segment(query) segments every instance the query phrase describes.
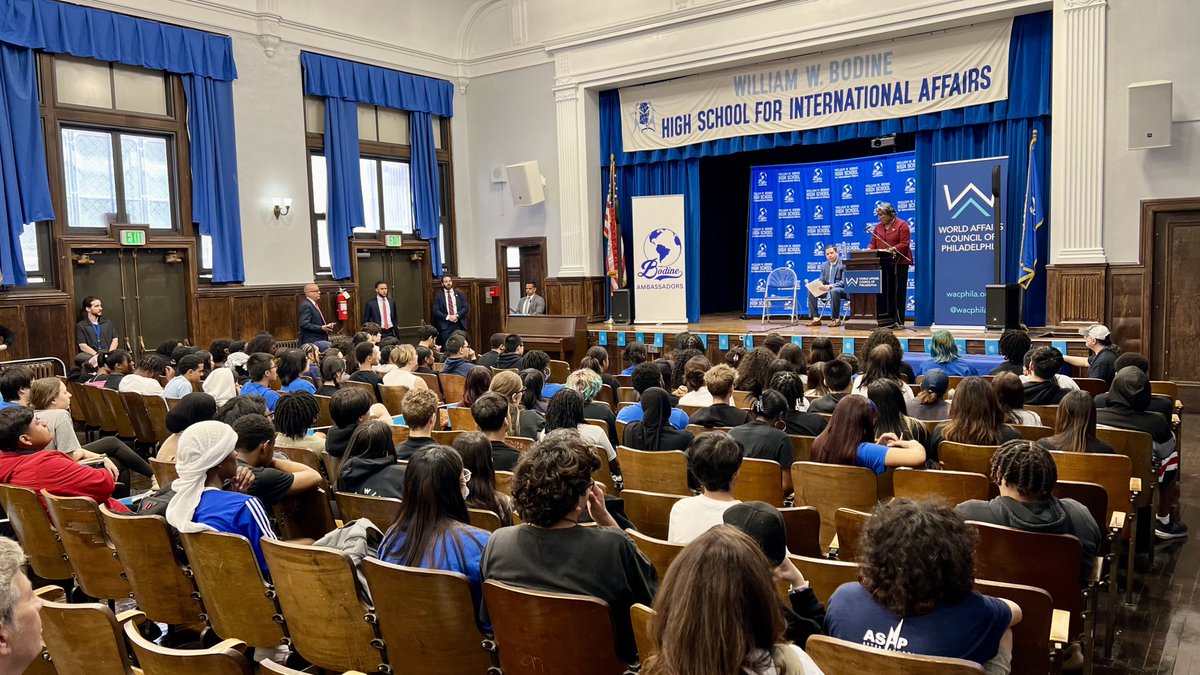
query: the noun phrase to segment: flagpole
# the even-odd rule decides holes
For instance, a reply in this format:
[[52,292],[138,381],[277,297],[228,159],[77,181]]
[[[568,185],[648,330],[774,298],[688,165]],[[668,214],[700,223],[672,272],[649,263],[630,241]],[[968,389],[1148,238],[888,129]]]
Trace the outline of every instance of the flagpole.
[[[608,196],[606,200],[604,220],[605,239],[609,239],[611,234],[608,230],[608,222],[615,197],[615,154],[610,152],[610,179]],[[612,310],[613,286],[611,273],[616,270],[609,270],[609,250],[616,243],[609,241],[604,252],[606,277],[610,277],[606,281],[608,292],[606,296],[607,326],[611,328],[613,324]]]
[[[1026,188],[1023,206],[1022,229],[1022,237],[1019,257],[1023,257],[1025,244],[1024,240],[1027,233],[1027,220],[1029,216],[1028,204],[1031,182],[1031,169],[1033,157],[1033,149],[1037,139],[1037,130],[1033,129],[1028,149],[1026,181]],[[1027,329],[1024,320],[1024,308],[1026,285],[1019,283],[1018,316],[1018,324],[1022,329]],[[1019,266],[1024,262],[1020,260]]]

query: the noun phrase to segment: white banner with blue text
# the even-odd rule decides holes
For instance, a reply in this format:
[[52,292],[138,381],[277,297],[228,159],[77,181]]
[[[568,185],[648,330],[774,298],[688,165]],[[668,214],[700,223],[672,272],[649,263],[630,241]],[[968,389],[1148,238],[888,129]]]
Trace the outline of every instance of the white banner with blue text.
[[685,262],[684,195],[633,197],[631,212],[633,231],[635,323],[687,323]]
[[788,59],[620,89],[623,147],[626,152],[663,149],[734,137],[812,129],[851,123],[910,116],[999,101],[1007,98],[1009,74],[1008,67],[1012,21],[1008,19]]

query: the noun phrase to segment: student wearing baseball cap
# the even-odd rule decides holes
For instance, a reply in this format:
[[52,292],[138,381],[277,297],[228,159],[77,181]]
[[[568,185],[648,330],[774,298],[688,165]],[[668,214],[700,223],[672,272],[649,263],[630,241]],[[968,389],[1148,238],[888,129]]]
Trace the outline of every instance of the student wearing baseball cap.
[[1087,377],[1101,379],[1111,385],[1116,372],[1115,361],[1121,350],[1111,340],[1111,332],[1107,327],[1101,324],[1093,324],[1088,327],[1080,330],[1080,334],[1085,337],[1085,343],[1091,353],[1087,358],[1075,356],[1064,356],[1064,360],[1070,365],[1089,368]]

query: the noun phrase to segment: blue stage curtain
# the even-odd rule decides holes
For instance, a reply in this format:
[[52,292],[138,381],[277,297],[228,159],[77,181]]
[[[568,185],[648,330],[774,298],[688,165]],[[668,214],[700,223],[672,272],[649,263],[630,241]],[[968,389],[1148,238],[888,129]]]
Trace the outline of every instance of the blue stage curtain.
[[182,80],[188,103],[188,121],[193,202],[192,219],[199,227],[199,232],[212,238],[213,283],[244,281],[244,272],[233,105],[232,82],[185,74]]
[[305,94],[338,98],[415,112],[423,112],[446,117],[453,116],[453,85],[448,81],[420,76],[389,69],[308,52],[301,52]]
[[409,116],[410,145],[411,149],[410,168],[414,220],[417,235],[428,241],[430,245],[433,271],[436,276],[443,274],[439,248],[440,218],[440,183],[430,114],[426,112],[411,112]]
[[327,227],[329,254],[333,279],[343,279],[352,277],[349,240],[353,235],[353,229],[362,225],[365,221],[361,181],[357,102],[331,97],[325,99],[325,154],[327,166],[328,198]]
[[[610,153],[618,168],[618,187],[621,197],[623,223],[628,223],[628,196],[640,193],[625,182],[634,176],[626,170],[632,166],[679,165],[705,157],[798,145],[823,144],[896,133],[915,133],[917,144],[918,183],[922,199],[918,199],[917,250],[930,250],[933,232],[922,225],[932,222],[932,162],[996,155],[1010,156],[1008,178],[1010,202],[1006,207],[1006,276],[1014,283],[1019,260],[1020,220],[1027,170],[1029,131],[1039,129],[1039,171],[1045,182],[1043,194],[1049,197],[1049,125],[1051,86],[1051,12],[1043,12],[1014,17],[1010,44],[1008,100],[910,117],[840,125],[811,130],[730,138],[663,150],[625,153],[622,145],[620,100],[618,90],[599,91],[600,158],[606,191]],[[1037,276],[1025,296],[1025,323],[1036,326],[1045,322],[1045,262],[1048,258],[1049,218],[1039,232],[1039,260]],[[916,288],[917,324],[928,325],[932,317],[932,268],[923,264],[917,268]],[[693,321],[691,297],[699,295],[699,279],[689,271],[689,315]],[[697,197],[694,226],[689,205],[688,241],[699,242],[690,232],[699,230],[699,213]],[[626,235],[627,252],[631,239]]]
[[27,281],[19,237],[27,223],[55,218],[50,198],[37,94],[36,59],[31,49],[0,43],[0,271],[5,285],[24,285]]

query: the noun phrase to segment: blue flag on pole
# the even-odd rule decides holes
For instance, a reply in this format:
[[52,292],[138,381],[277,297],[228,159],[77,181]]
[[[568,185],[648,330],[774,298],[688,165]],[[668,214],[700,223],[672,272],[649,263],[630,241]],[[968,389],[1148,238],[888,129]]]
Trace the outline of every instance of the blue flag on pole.
[[1037,139],[1037,133],[1035,129],[1030,144],[1027,183],[1022,226],[1022,241],[1020,259],[1020,275],[1017,282],[1027,290],[1035,277],[1038,258],[1037,243],[1037,229],[1044,225],[1044,216],[1041,187],[1037,171],[1037,164],[1034,160],[1034,149]]

